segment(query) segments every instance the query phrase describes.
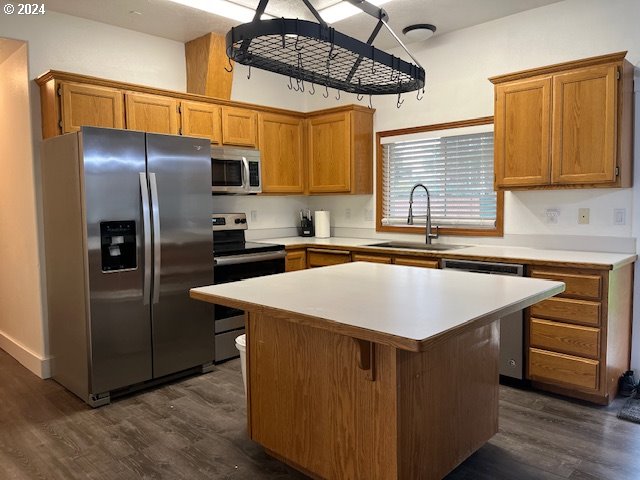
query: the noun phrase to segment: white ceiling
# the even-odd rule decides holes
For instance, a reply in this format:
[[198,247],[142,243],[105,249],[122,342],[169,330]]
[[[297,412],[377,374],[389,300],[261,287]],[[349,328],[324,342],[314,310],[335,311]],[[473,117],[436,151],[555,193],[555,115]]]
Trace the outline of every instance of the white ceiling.
[[[163,0],[47,0],[47,9],[174,40],[185,42],[210,32],[225,33],[238,22]],[[442,34],[560,1],[556,0],[394,0],[382,7],[389,13],[390,25],[405,43],[411,43],[400,33],[405,26],[417,23],[431,23],[437,27],[436,35]],[[366,42],[375,24],[375,20],[363,13],[333,24],[337,30]],[[301,0],[271,0],[267,7],[267,13],[279,17],[314,19]],[[383,29],[375,43],[377,47],[385,49],[397,46],[395,40]],[[312,4],[318,9],[337,3],[338,0],[311,0]],[[259,0],[233,0],[237,3],[255,8]]]

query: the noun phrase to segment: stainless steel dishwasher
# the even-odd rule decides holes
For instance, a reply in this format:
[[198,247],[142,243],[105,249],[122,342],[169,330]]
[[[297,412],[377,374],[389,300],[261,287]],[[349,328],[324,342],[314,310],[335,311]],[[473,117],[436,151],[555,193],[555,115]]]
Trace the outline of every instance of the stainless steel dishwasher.
[[[523,365],[524,359],[523,352],[524,336],[524,318],[522,310],[501,318],[500,324],[500,375],[520,380],[523,380]],[[442,259],[442,269],[452,269],[485,274],[517,276],[524,276],[524,265],[513,264],[460,260]]]

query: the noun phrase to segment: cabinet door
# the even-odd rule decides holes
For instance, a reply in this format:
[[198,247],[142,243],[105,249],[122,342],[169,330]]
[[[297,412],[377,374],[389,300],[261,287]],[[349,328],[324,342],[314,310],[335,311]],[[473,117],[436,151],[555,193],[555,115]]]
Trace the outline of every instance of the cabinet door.
[[549,141],[550,127],[551,77],[545,77],[539,79],[520,81],[496,85],[494,148],[496,187],[504,187],[538,185],[548,184],[550,179],[550,145]]
[[563,74],[555,75],[553,79],[552,182],[564,184],[585,184],[609,182],[615,181],[616,152],[616,106],[617,92],[616,67],[612,65],[586,68]]
[[227,107],[222,107],[222,140],[224,144],[253,147],[257,147],[257,112],[250,110],[241,108]]
[[179,130],[178,114],[177,113],[178,104],[177,100],[167,97],[158,96],[133,93],[126,93],[126,113],[127,129],[156,133],[171,134],[178,134]]
[[351,148],[350,113],[343,113],[331,114],[314,117],[309,120],[309,193],[337,193],[350,191]]
[[285,261],[285,271],[287,272],[301,270],[306,269],[306,250],[304,249],[297,250],[287,251]]
[[102,87],[84,85],[72,83],[60,83],[62,123],[62,133],[79,131],[81,126],[92,126],[124,129],[124,101],[123,94],[118,90]]
[[221,132],[220,107],[216,105],[206,103],[186,101],[182,101],[180,109],[181,113],[181,131],[182,135],[209,138],[212,144],[220,144],[222,137]]
[[351,255],[349,251],[315,248],[307,248],[307,267],[312,268],[347,263],[351,262]]
[[261,154],[262,180],[262,192],[267,193],[304,193],[304,168],[303,141],[303,123],[300,118],[261,112],[259,116],[259,142]]

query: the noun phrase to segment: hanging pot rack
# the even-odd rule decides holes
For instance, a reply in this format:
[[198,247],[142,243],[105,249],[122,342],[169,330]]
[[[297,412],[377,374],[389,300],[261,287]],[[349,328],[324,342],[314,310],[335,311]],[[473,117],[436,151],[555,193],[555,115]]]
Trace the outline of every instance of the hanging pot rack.
[[[226,35],[226,51],[228,58],[242,64],[287,76],[297,83],[293,90],[304,91],[304,82],[361,95],[399,94],[424,89],[425,81],[425,71],[389,26],[387,12],[363,0],[345,0],[379,20],[366,43],[342,33],[327,25],[308,0],[302,0],[319,23],[299,19],[281,18],[260,20],[269,0],[260,0],[253,21],[232,28]],[[411,63],[374,47],[372,43],[383,26],[390,32],[415,63]]]

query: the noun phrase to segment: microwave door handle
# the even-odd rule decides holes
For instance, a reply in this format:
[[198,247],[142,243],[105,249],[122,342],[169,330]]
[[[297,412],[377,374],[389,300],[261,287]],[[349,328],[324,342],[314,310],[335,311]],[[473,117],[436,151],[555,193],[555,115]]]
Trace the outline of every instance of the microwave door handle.
[[155,173],[149,173],[149,180],[151,195],[151,206],[153,225],[153,247],[154,251],[153,286],[153,304],[157,304],[159,300],[160,290],[160,277],[161,255],[161,240],[159,214],[158,195],[156,175]]
[[142,231],[144,249],[143,290],[143,304],[147,306],[150,302],[151,263],[151,233],[150,218],[149,195],[147,176],[145,172],[140,172],[139,176],[142,211],[143,233]]
[[242,157],[244,175],[243,176],[243,188],[245,192],[249,192],[250,190],[250,174],[249,163],[245,156]]

